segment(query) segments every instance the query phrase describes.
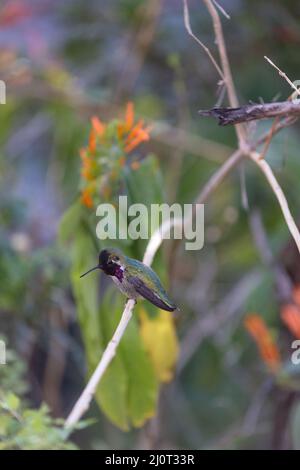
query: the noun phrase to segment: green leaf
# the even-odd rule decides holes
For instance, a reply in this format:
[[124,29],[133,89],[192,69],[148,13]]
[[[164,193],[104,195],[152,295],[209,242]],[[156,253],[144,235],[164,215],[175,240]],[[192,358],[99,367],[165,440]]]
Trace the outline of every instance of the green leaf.
[[127,409],[128,378],[118,352],[105,373],[101,382],[96,392],[96,396],[95,397],[97,402],[104,413],[115,425],[125,431],[129,429],[129,423]]
[[[124,176],[128,194],[128,205],[130,204],[141,203],[147,207],[149,216],[147,221],[149,230],[149,236],[151,235],[150,212],[151,204],[160,204],[164,201],[163,182],[159,164],[155,156],[151,155],[142,161],[139,168],[134,171],[128,167],[124,167]],[[138,252],[137,257],[142,257],[147,244],[148,240],[139,239],[135,242],[139,252]]]
[[[149,238],[152,234],[150,220],[150,216],[151,204],[162,204],[165,200],[163,180],[158,160],[154,155],[150,155],[142,161],[140,167],[134,171],[127,167],[124,168],[124,177],[127,189],[128,197],[128,204],[143,203],[148,209],[149,216],[147,221],[149,233]],[[164,262],[160,251],[155,257],[153,267],[163,282],[165,281],[166,275],[165,263]],[[149,240],[138,239],[135,243],[131,255],[138,259],[142,259],[146,247]],[[148,310],[156,311],[157,310],[150,307]]]
[[127,371],[129,380],[128,401],[128,411],[130,419],[134,426],[138,427],[143,425],[145,421],[154,415],[156,410],[158,391],[158,384],[150,358],[147,354],[140,336],[136,316],[134,316],[127,328],[120,346],[120,354],[124,361],[125,367]]
[[88,276],[80,279],[80,275],[87,270],[87,267],[95,265],[95,261],[96,255],[94,246],[90,236],[82,226],[77,231],[71,250],[72,264],[71,277],[74,295],[76,300],[78,318],[82,333],[86,351],[90,374],[97,364],[97,359],[102,354],[101,337],[98,319],[98,286],[99,274],[95,272]]
[[176,364],[179,352],[179,346],[172,314],[163,310],[157,309],[155,318],[150,316],[142,304],[137,306],[140,322],[140,331],[143,341],[152,361],[157,378],[162,382],[169,382],[173,377]]
[[[131,423],[135,426],[141,426],[148,418],[155,413],[158,389],[157,381],[154,374],[153,367],[141,340],[137,323],[137,319],[134,312],[133,316],[126,330],[118,348],[116,356],[107,370],[97,391],[97,397],[104,411],[112,420],[116,424],[123,428],[124,423],[120,418],[126,419],[126,429]],[[125,303],[120,295],[113,289],[109,289],[104,298],[101,307],[101,319],[102,329],[106,338],[106,345],[109,342],[120,320]],[[123,402],[125,414],[116,414],[116,405],[120,408],[120,403],[116,403],[116,393],[120,393],[125,392],[123,396]],[[121,371],[123,375],[119,375]]]
[[4,403],[8,410],[15,411],[19,408],[20,405],[20,401],[18,397],[14,394],[11,392],[10,392],[5,396]]
[[63,215],[60,221],[59,227],[58,238],[61,243],[64,243],[70,239],[70,238],[75,236],[80,220],[82,213],[82,206],[79,200],[69,207]]
[[5,436],[7,434],[10,427],[11,426],[12,418],[10,415],[6,414],[7,415],[4,414],[0,415],[0,437],[3,436]]
[[142,203],[148,206],[155,203],[160,203],[164,200],[163,183],[162,176],[157,158],[153,155],[149,155],[148,157],[141,161],[139,168],[133,171],[130,167],[124,167],[124,174],[129,198],[130,196],[130,203]]

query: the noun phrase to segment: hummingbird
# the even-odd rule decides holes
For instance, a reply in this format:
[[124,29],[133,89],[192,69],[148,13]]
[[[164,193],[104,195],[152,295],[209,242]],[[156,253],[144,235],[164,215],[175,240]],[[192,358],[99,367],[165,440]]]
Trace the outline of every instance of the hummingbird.
[[99,253],[98,265],[90,269],[79,277],[82,277],[93,271],[99,269],[103,271],[106,275],[110,276],[120,291],[125,294],[128,299],[135,299],[142,297],[146,299],[159,308],[171,312],[177,309],[177,306],[171,301],[162,285],[160,280],[156,273],[149,267],[140,261],[126,256],[118,249],[104,249]]

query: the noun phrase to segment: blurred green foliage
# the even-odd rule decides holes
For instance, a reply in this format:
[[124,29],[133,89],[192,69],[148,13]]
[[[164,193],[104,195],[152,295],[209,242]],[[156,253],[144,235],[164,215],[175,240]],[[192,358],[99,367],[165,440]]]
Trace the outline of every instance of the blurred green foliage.
[[25,366],[20,357],[10,350],[6,351],[6,365],[0,365],[0,450],[48,450],[76,449],[75,445],[68,441],[69,431],[63,428],[63,421],[53,419],[49,414],[49,408],[44,404],[38,409],[30,409],[24,398],[24,392],[28,389],[24,380]]

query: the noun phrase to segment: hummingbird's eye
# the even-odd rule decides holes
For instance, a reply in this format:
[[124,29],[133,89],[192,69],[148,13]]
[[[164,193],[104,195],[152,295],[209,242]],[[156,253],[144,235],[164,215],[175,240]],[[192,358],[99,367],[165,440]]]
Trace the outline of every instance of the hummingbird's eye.
[[119,261],[119,257],[117,256],[116,255],[113,259],[115,260],[113,261]]

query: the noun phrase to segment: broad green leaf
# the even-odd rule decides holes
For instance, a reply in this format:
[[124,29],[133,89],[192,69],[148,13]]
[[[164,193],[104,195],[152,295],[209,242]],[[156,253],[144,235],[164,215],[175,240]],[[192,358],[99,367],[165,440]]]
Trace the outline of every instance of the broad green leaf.
[[134,426],[142,426],[144,422],[155,414],[157,402],[158,390],[158,382],[155,375],[153,366],[144,346],[140,335],[135,311],[135,313],[125,333],[124,338],[120,345],[120,352],[125,364],[129,379],[128,402],[128,408],[130,420]]
[[163,181],[158,160],[154,155],[150,155],[142,161],[138,169],[133,170],[129,167],[125,167],[124,170],[125,181],[130,199],[131,203],[136,202],[142,203],[148,206],[148,205],[161,202],[164,200]]
[[[126,185],[128,197],[128,204],[141,203],[147,207],[149,216],[147,220],[143,221],[148,225],[148,234],[151,235],[150,212],[151,204],[161,204],[164,200],[163,182],[161,173],[157,159],[152,154],[142,161],[138,169],[134,171],[129,168],[125,167],[124,172],[125,183]],[[138,239],[135,244],[138,249],[137,257],[142,257],[148,241],[147,239]]]
[[151,319],[143,307],[144,306],[139,306],[139,316],[141,323],[140,330],[143,341],[152,361],[157,378],[162,382],[168,382],[172,380],[179,351],[179,346],[173,319],[171,313],[159,309],[157,316]]
[[[127,378],[126,403],[126,409],[128,424],[132,424],[135,426],[140,426],[151,416],[155,413],[158,389],[158,385],[149,356],[148,356],[141,340],[137,323],[136,312],[134,311],[133,316],[128,326],[117,350],[117,356],[113,359],[112,366],[119,359]],[[112,336],[120,320],[124,307],[125,303],[121,296],[112,288],[106,294],[101,307],[101,317],[102,327],[108,343]],[[114,395],[107,395],[107,385],[104,379],[100,385],[97,394],[103,406],[103,397],[105,397],[106,410],[112,408],[112,412],[115,407]],[[119,379],[117,375],[115,384],[111,384],[118,390],[120,387]],[[110,372],[111,365],[103,378],[107,379],[106,375]]]
[[11,392],[7,394],[5,398],[5,403],[6,407],[10,410],[15,411],[19,408],[20,404],[20,400],[19,399],[16,395]]
[[106,371],[97,389],[95,397],[97,402],[105,415],[118,427],[125,431],[129,429],[128,408],[127,402],[128,384],[128,377],[121,360],[119,352],[118,352]]
[[82,206],[79,200],[78,200],[66,210],[60,221],[58,237],[60,242],[63,243],[67,241],[72,237],[76,236],[76,231],[79,225],[82,212]]
[[[161,204],[166,201],[163,188],[163,181],[161,172],[157,158],[153,155],[150,155],[141,162],[140,166],[137,170],[133,171],[129,168],[125,167],[124,172],[124,176],[128,197],[128,204],[142,203],[147,207],[149,216],[145,223],[148,224],[148,231],[149,237],[152,235],[150,222],[151,204]],[[149,239],[139,239],[135,241],[131,256],[141,260],[148,243]],[[166,270],[164,264],[162,253],[160,252],[156,254],[153,266],[160,278],[165,282],[166,276]],[[153,228],[156,229],[157,225]]]
[[3,435],[4,437],[8,432],[11,425],[12,418],[10,415],[6,414],[0,414],[0,439]]
[[95,273],[80,279],[80,275],[88,268],[86,267],[95,265],[95,251],[89,235],[82,228],[76,232],[76,237],[72,246],[72,265],[71,276],[74,295],[76,300],[78,319],[81,327],[87,355],[89,370],[93,369],[97,363],[97,357],[102,353],[101,338],[98,320],[98,290],[99,274]]

